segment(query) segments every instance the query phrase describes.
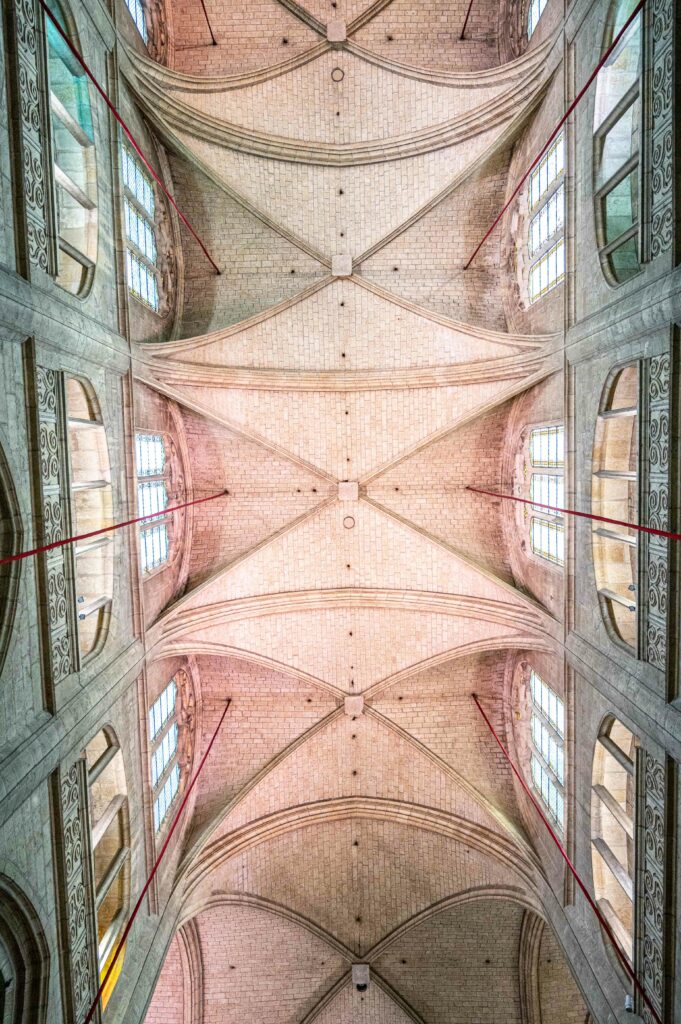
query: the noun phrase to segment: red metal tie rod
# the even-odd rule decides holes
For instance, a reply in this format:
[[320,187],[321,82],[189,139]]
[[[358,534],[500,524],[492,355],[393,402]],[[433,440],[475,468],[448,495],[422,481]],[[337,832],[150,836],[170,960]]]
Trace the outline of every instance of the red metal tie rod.
[[612,945],[625,971],[648,1008],[657,1024],[662,1024],[661,1019],[630,964],[626,955],[620,946],[610,926],[582,880],[540,805],[522,775],[513,762],[507,750],[482,707],[476,694],[471,694],[472,698],[514,774],[542,820],[552,840],[558,849],[562,857]]
[[636,530],[636,531],[675,540],[681,540],[681,534],[639,524],[570,509],[553,506],[530,499],[523,498],[505,493],[486,490],[467,485],[466,490],[476,493],[539,507],[555,513],[561,513]]
[[463,41],[465,32],[468,22],[469,18],[472,8],[474,0],[470,0],[465,18],[462,29],[460,35],[459,39]]
[[167,507],[157,512],[141,516],[82,534],[73,536],[25,551],[14,554],[0,559],[0,565],[7,564],[76,542],[101,535],[128,526],[155,518],[191,506],[210,501],[229,494],[226,490],[202,498],[191,500],[178,505]]
[[188,799],[208,757],[231,703],[231,698],[228,698],[223,712],[199,765],[190,782],[180,805],[173,820],[167,836],[152,868],[119,941],[116,947],[115,952],[85,1019],[84,1024],[90,1024],[95,1011],[129,934],[140,907],[165,853]]
[[544,146],[522,176],[510,197],[486,233],[481,240],[465,265],[464,270],[468,269],[482,247],[499,223],[511,204],[517,196],[525,182],[533,170],[558,134],[563,125],[583,97],[601,69],[604,65],[633,21],[644,6],[646,0],[639,0],[636,6],[610,45],[605,51],[584,85],[556,125]]
[[122,128],[131,144],[157,183],[176,211],[182,222],[197,242],[204,254],[215,270],[216,274],[221,275],[220,268],[211,256],[205,245],[187,218],[178,206],[173,196],[168,190],[160,177],[147,159],[126,123],[104,90],[96,79],[81,55],[48,6],[46,0],[39,0],[40,5],[55,27],[77,61],[84,70]]
[[200,0],[204,16],[210,33],[213,47],[217,45],[217,42],[212,29],[210,20],[207,12],[206,7],[204,0]]

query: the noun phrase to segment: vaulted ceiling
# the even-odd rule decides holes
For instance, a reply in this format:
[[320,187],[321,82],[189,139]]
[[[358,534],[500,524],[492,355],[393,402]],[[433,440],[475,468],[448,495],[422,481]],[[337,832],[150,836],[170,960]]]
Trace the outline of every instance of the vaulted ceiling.
[[[527,128],[556,67],[554,35],[509,62],[496,27],[506,8],[479,0],[469,39],[458,42],[466,5],[446,1],[281,0],[207,3],[219,46],[207,46],[198,4],[173,3],[170,68],[136,57],[127,74],[140,102],[168,145],[176,196],[223,269],[216,278],[193,242],[185,238],[180,323],[171,342],[136,345],[137,425],[151,428],[170,415],[190,495],[230,491],[223,501],[196,507],[185,524],[183,557],[171,588],[146,603],[147,642],[157,672],[185,658],[195,678],[200,707],[197,755],[206,749],[228,696],[233,702],[197,789],[176,872],[182,925],[170,948],[162,979],[183,978],[184,1003],[169,1005],[159,984],[147,1021],[383,1023],[526,1020],[527,978],[549,1021],[580,1001],[550,932],[539,920],[541,866],[528,837],[514,784],[470,698],[477,691],[503,737],[513,746],[510,708],[513,667],[528,655],[556,659],[561,594],[542,568],[526,571],[513,520],[497,502],[466,492],[466,486],[511,487],[516,428],[537,410],[562,402],[560,332],[548,322],[540,332],[510,324],[505,310],[510,281],[497,234],[468,272],[464,261],[504,202],[513,142]],[[348,981],[352,962],[370,962],[373,982],[361,996]],[[325,39],[327,21],[344,22],[349,41],[337,48]]]

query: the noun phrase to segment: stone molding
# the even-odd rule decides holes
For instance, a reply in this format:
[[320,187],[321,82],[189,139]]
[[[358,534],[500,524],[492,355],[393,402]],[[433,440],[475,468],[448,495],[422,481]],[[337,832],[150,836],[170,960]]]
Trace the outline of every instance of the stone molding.
[[519,943],[518,962],[518,974],[520,1001],[520,1019],[523,1024],[542,1024],[541,1004],[539,984],[539,959],[541,943],[544,931],[544,922],[534,913],[527,910],[523,916]]
[[[643,362],[642,406],[644,414],[641,425],[642,437],[641,522],[645,525],[664,530],[668,529],[670,416],[670,354],[664,353]],[[639,598],[642,608],[640,627],[642,658],[664,672],[666,661],[668,598],[668,555],[669,541],[663,537],[641,534],[641,579],[639,587]]]
[[365,797],[342,797],[285,808],[248,823],[208,844],[188,865],[183,873],[187,901],[203,882],[209,880],[218,866],[231,858],[272,839],[316,824],[358,818],[378,820],[404,824],[463,843],[487,856],[494,858],[508,870],[509,876],[534,894],[537,878],[535,866],[524,855],[514,840],[488,828],[448,812],[394,799]]
[[[288,591],[233,599],[214,603],[207,607],[189,608],[185,611],[172,608],[150,633],[150,639],[164,646],[170,641],[189,636],[195,632],[247,619],[315,610],[339,608],[386,608],[405,611],[425,611],[458,617],[483,619],[487,622],[545,635],[551,635],[552,620],[539,608],[521,604],[520,599],[504,601],[476,596],[447,594],[439,592],[414,590],[397,591],[386,588],[364,588],[348,587],[317,590]],[[521,644],[525,638],[516,637]]]
[[297,2],[297,0],[276,0],[280,5],[295,17],[314,31],[318,32],[321,36],[326,37],[326,25],[309,12],[303,4]]
[[[529,349],[541,348],[545,346],[557,347],[563,340],[563,332],[552,334],[522,334],[497,331],[455,320],[405,299],[365,278],[354,275],[348,281],[394,306],[419,316],[424,320],[476,340]],[[135,346],[135,358],[144,364],[158,355],[164,363],[172,356],[191,352],[223,341],[243,333],[295,307],[336,282],[333,277],[327,276],[294,296],[247,319],[227,327],[206,334],[178,340],[159,343],[145,342]]]
[[[99,975],[97,960],[94,897],[88,817],[87,770],[85,759],[81,758],[69,767],[62,765],[53,775],[53,812],[57,851],[57,891],[61,920],[60,939],[62,965],[62,979],[66,1009],[65,1024],[82,1024],[98,989]],[[93,1019],[96,1024],[102,1020],[99,1005]]]
[[[321,142],[288,138],[246,127],[214,117],[181,100],[161,83],[157,85],[136,75],[131,75],[129,83],[146,112],[170,134],[196,138],[206,143],[256,156],[296,163],[338,167],[390,161],[413,157],[456,145],[496,128],[500,137],[476,163],[476,167],[499,147],[511,141],[539,101],[548,83],[549,74],[545,67],[538,67],[527,79],[515,82],[504,92],[481,106],[443,122],[414,131],[407,138],[401,137],[344,143]],[[194,161],[203,168],[206,162],[194,156]],[[462,178],[471,172],[462,172]]]
[[[661,1019],[665,1019],[665,995],[668,948],[666,930],[668,888],[666,840],[671,834],[667,812],[667,799],[670,782],[670,773],[665,763],[646,751],[640,752],[638,815],[639,860],[636,883],[636,911],[637,938],[635,952],[637,974],[641,978],[646,994]],[[637,994],[637,1010],[646,1024],[655,1024],[652,1012]]]
[[[34,346],[31,344],[27,362],[27,382],[32,416],[34,475],[36,486],[34,506],[36,527],[36,541],[39,546],[50,544],[69,535],[71,518],[68,503],[67,459],[64,399],[61,372],[34,364]],[[78,667],[77,643],[73,609],[74,605],[72,590],[73,568],[73,552],[70,545],[53,549],[38,556],[40,591],[39,599],[43,640],[43,657],[47,706],[53,706],[55,686]]]
[[332,935],[319,925],[285,905],[262,896],[249,893],[228,893],[211,893],[206,899],[201,901],[200,905],[183,906],[181,922],[178,932],[180,934],[189,927],[198,915],[218,907],[234,907],[260,910],[286,920],[304,929],[324,942],[344,959],[351,963],[355,958],[354,954],[343,942]]
[[650,243],[650,258],[653,259],[669,251],[672,245],[673,225],[673,208],[672,204],[674,129],[673,121],[674,57],[673,35],[674,23],[674,0],[653,0],[650,21],[652,39],[649,50],[651,63],[649,80],[651,92],[649,101],[650,107],[651,130],[649,138],[650,191],[649,195],[651,224]]
[[13,87],[16,114],[15,129],[17,180],[22,182],[17,205],[22,232],[24,272],[29,279],[33,270],[49,273],[52,256],[50,241],[50,218],[48,200],[50,185],[46,176],[49,165],[42,97],[44,93],[42,43],[44,31],[37,0],[15,0],[10,6],[16,44],[13,62]]
[[[549,38],[511,61],[499,66],[473,71],[446,71],[403,64],[373,52],[355,43],[348,42],[343,49],[369,63],[400,75],[435,85],[473,88],[480,85],[509,82],[544,64],[553,48],[560,45],[560,25]],[[133,74],[169,90],[198,93],[244,89],[293,71],[315,60],[333,48],[325,41],[288,60],[266,68],[230,76],[210,76],[192,75],[163,66],[132,50],[121,37],[120,41],[130,62]],[[348,35],[358,30],[359,18],[348,25]],[[326,37],[326,27],[321,25],[320,34]]]
[[364,954],[366,960],[372,960],[381,955],[396,941],[409,931],[436,917],[443,912],[462,905],[488,900],[507,900],[524,908],[543,927],[544,923],[538,915],[541,913],[541,905],[539,900],[520,889],[512,886],[485,885],[463,891],[448,897],[418,912],[400,924]]
[[[175,386],[232,388],[248,390],[299,392],[304,391],[346,392],[386,390],[408,390],[419,388],[461,386],[528,378],[542,373],[547,358],[541,353],[522,353],[499,358],[455,363],[448,366],[415,367],[402,369],[372,369],[352,371],[316,371],[227,367],[170,360],[138,361],[137,373],[151,386],[161,387],[165,384]],[[142,371],[142,364],[152,370],[149,376]]]

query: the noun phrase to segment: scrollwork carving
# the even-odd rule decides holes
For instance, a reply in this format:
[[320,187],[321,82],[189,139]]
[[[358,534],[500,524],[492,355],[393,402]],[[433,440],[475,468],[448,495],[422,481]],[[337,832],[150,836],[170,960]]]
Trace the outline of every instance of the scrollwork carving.
[[41,107],[45,93],[37,44],[37,0],[13,0],[14,20],[16,31],[16,72],[13,84],[18,112],[16,119],[16,140],[22,169],[23,191],[22,197],[25,222],[27,256],[29,264],[45,272],[49,271],[48,238],[48,217],[44,168],[47,164],[44,127],[45,119]]
[[[643,755],[643,798],[639,807],[638,818],[643,835],[643,847],[641,851],[642,870],[639,874],[639,890],[637,894],[641,902],[639,914],[639,935],[637,949],[638,969],[643,978],[646,991],[657,1012],[662,1016],[664,994],[665,904],[665,804],[667,781],[666,764],[647,751]],[[639,1009],[645,1020],[644,1007],[641,1003]]]
[[[41,503],[42,515],[39,520],[39,537],[42,544],[49,545],[63,539],[66,530],[65,513],[65,491],[63,458],[65,445],[62,406],[60,401],[61,375],[49,367],[36,366],[34,383],[37,448],[37,459],[40,476]],[[50,684],[58,682],[75,669],[75,650],[70,631],[70,598],[67,576],[68,552],[61,547],[40,554],[42,562],[41,586],[46,589],[41,602],[41,612],[49,637],[46,655]]]
[[65,954],[68,968],[66,974],[70,984],[70,999],[75,1020],[81,1021],[91,1002],[96,984],[96,966],[93,955],[94,937],[89,934],[89,923],[94,920],[94,908],[90,905],[89,866],[86,844],[87,822],[85,767],[84,762],[78,762],[60,772],[60,811],[62,839],[60,865],[63,906]]
[[650,99],[652,118],[652,130],[650,134],[650,158],[651,168],[649,200],[652,226],[650,250],[650,257],[654,258],[668,251],[672,243],[673,125],[673,91],[674,71],[673,48],[673,3],[669,0],[655,0],[652,7],[652,69]]
[[670,378],[670,358],[668,352],[661,355],[650,359],[649,385],[650,389],[650,396],[653,401],[666,400],[669,398]]
[[[647,471],[644,475],[641,507],[645,524],[655,529],[668,529],[670,421],[669,403],[670,389],[670,358],[668,352],[646,360],[645,375],[648,384],[644,405],[645,417],[643,435],[647,458]],[[648,662],[663,670],[665,666],[668,601],[668,543],[664,538],[649,536],[642,539],[643,564],[644,570],[641,589],[646,599],[642,607],[643,623],[643,655]]]
[[48,487],[59,485],[59,444],[56,429],[56,422],[43,421],[40,426],[39,440],[40,454],[40,466],[43,485]]
[[651,559],[648,566],[648,596],[649,608],[651,612],[656,613],[662,616],[666,615],[667,609],[667,567],[666,560],[653,560]]
[[65,621],[67,613],[66,595],[67,589],[62,563],[49,563],[48,568],[48,599],[50,624],[53,629],[60,628]]

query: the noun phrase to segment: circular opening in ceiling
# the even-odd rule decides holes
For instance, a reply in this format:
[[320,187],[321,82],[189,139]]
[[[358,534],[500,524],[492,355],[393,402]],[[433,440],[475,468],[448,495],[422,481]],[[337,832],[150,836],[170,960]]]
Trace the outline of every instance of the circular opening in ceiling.
[[341,68],[337,67],[332,70],[331,75],[333,81],[338,82],[342,81],[344,77],[344,72]]
[[351,516],[346,516],[343,520],[343,524],[346,529],[352,529],[355,525],[355,519]]

